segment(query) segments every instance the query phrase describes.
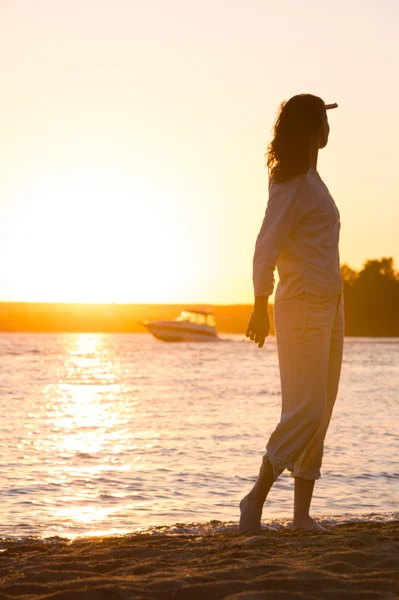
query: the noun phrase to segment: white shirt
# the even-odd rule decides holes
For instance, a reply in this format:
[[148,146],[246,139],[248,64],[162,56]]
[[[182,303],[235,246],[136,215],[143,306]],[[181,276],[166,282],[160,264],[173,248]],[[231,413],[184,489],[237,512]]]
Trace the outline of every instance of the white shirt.
[[306,291],[322,296],[333,296],[342,292],[342,281],[340,270],[339,250],[340,214],[331,195],[315,169],[311,168],[306,173],[286,182],[278,183],[269,178],[269,198],[264,219],[256,243],[253,261],[253,280],[255,296],[270,296],[274,288],[274,270],[277,265],[280,280],[276,292],[276,299],[294,296]]

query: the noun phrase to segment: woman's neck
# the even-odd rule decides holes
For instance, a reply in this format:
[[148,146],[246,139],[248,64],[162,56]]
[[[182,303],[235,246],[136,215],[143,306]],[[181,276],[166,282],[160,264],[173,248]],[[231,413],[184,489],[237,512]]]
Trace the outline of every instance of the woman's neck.
[[310,149],[310,167],[316,170],[317,168],[318,152],[318,148],[316,147]]

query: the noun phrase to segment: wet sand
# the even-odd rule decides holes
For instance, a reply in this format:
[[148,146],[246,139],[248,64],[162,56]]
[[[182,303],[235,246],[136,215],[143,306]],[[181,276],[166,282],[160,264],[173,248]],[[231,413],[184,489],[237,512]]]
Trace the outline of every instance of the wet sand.
[[297,599],[316,600],[377,599],[392,600],[399,597],[399,521],[381,523],[348,523],[328,528],[326,533],[297,532],[288,530],[274,531],[263,531],[261,535],[253,537],[232,532],[217,533],[203,536],[193,535],[134,535],[79,538],[73,541],[57,538],[31,541],[27,543],[3,541],[0,546],[0,600],[21,599],[88,600],[135,599],[139,600],[166,599],[186,600],[219,599],[238,600]]

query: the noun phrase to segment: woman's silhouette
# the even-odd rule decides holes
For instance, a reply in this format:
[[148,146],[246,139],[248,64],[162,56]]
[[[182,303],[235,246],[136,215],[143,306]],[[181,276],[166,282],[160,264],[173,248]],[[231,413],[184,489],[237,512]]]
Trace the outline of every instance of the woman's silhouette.
[[269,439],[256,484],[240,504],[240,532],[260,533],[262,508],[271,487],[281,472],[288,468],[295,480],[293,528],[323,530],[308,514],[315,482],[320,476],[324,441],[337,393],[341,369],[344,331],[344,311],[338,247],[340,224],[339,212],[328,190],[317,171],[318,150],[327,146],[329,127],[326,110],[338,105],[327,105],[318,97],[302,93],[282,104],[274,129],[274,137],[268,147],[267,160],[269,171],[269,197],[266,212],[256,243],[253,264],[255,303],[246,334],[261,348],[269,332],[268,299],[274,288],[274,270],[277,265],[280,280],[277,286],[274,309],[282,398],[281,419]]

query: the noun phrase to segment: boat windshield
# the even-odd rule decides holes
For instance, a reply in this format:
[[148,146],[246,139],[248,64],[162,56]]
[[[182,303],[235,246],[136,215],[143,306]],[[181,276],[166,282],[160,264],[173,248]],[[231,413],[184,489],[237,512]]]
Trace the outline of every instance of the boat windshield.
[[215,319],[213,314],[206,314],[187,311],[183,311],[180,315],[176,320],[181,321],[187,321],[191,323],[200,324],[205,324],[212,327],[215,327]]

